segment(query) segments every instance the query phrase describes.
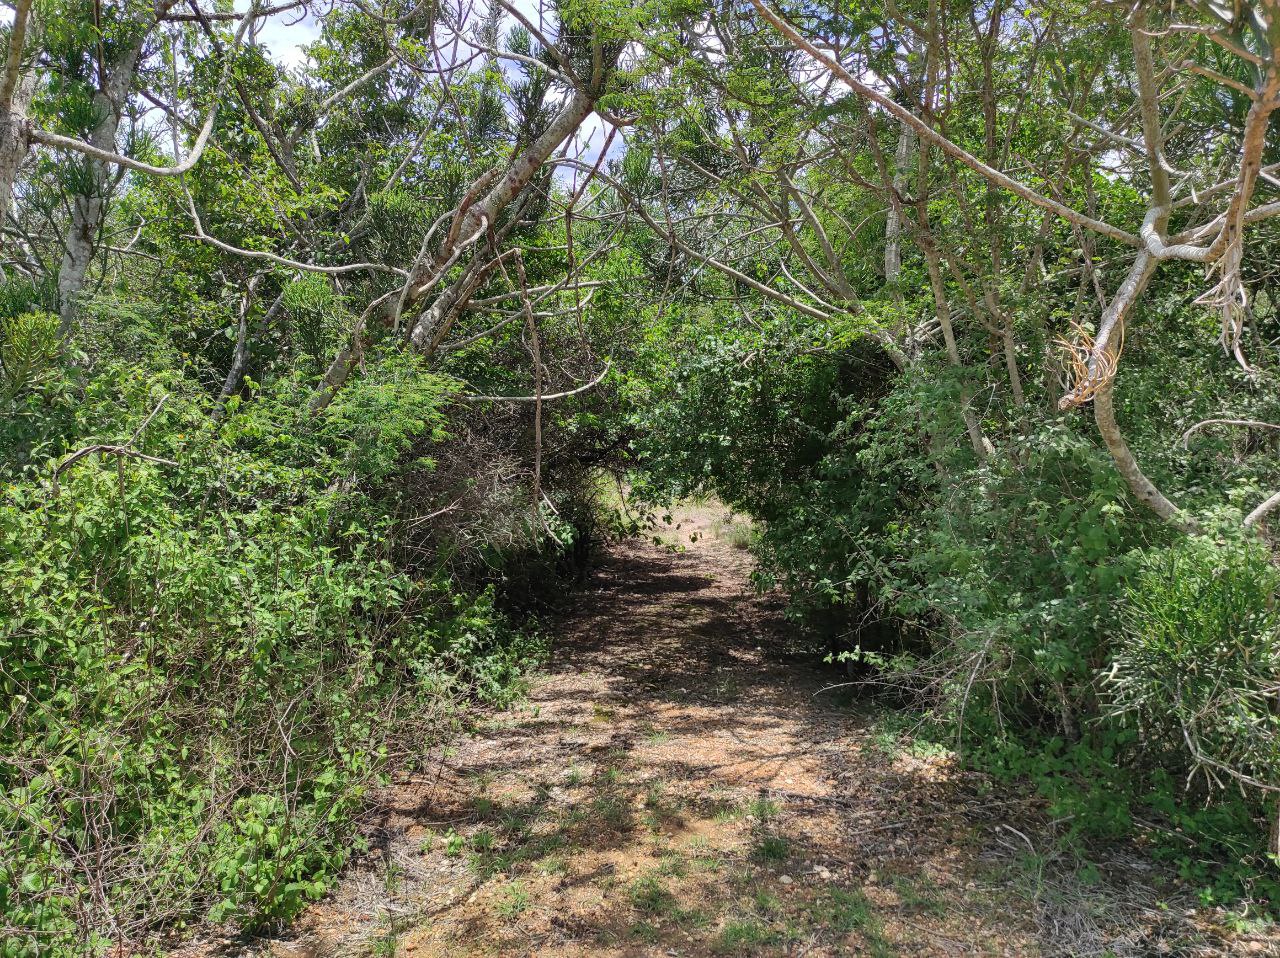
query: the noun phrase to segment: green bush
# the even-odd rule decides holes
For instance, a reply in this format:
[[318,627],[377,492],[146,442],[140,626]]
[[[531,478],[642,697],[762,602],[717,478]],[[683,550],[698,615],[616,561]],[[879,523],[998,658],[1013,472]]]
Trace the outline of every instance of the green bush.
[[1223,543],[1199,536],[1147,556],[1126,594],[1121,640],[1107,681],[1113,704],[1120,716],[1138,721],[1148,736],[1165,738],[1171,748],[1187,750],[1187,764],[1198,769],[1212,785],[1222,785],[1222,778],[1258,779],[1268,787],[1280,786],[1280,719],[1273,702],[1280,665],[1280,574],[1262,543],[1234,541]]
[[1257,780],[1269,788],[1280,786],[1280,720],[1273,703],[1280,663],[1280,574],[1262,543],[1243,541],[1218,542],[1199,536],[1147,556],[1127,592],[1120,643],[1107,681],[1114,708],[1121,717],[1137,721],[1148,737],[1163,739],[1173,750],[1185,750],[1187,763],[1202,773],[1209,784],[1220,787],[1224,779]]
[[[287,376],[215,417],[208,395],[177,372],[135,366],[62,371],[11,400],[16,408],[40,407],[39,417],[8,416],[0,430],[0,748],[0,924],[6,928],[2,958],[80,954],[166,929],[208,920],[252,928],[285,922],[328,887],[353,846],[355,811],[411,729],[418,750],[444,734],[467,701],[509,702],[538,648],[509,629],[490,592],[463,584],[442,564],[402,562],[393,478],[405,469],[431,470],[431,450],[445,441],[453,381],[427,374],[410,358],[374,360],[320,419],[307,416],[305,381]],[[72,461],[71,452],[100,444],[128,446],[144,457],[94,453]]]
[[[814,654],[841,661],[928,708],[932,719],[951,729],[966,760],[999,776],[1033,782],[1076,839],[1114,839],[1142,828],[1179,869],[1217,901],[1245,894],[1280,902],[1280,886],[1265,855],[1267,791],[1280,783],[1280,731],[1273,705],[1277,673],[1277,573],[1264,543],[1184,537],[1137,507],[1087,418],[1042,417],[990,401],[984,427],[995,443],[984,463],[975,461],[959,412],[960,380],[935,357],[925,357],[905,373],[891,375],[868,343],[790,321],[758,328],[702,331],[644,416],[639,491],[657,503],[669,496],[710,493],[757,521],[758,580],[786,590],[792,614],[809,626]],[[1149,368],[1128,355],[1124,418],[1145,425],[1131,440],[1156,479],[1189,505],[1222,500],[1205,492],[1210,470],[1229,469],[1240,501],[1257,502],[1258,488],[1272,488],[1264,449],[1250,459],[1213,436],[1191,454],[1174,445],[1179,423],[1199,421],[1231,401],[1246,409],[1253,391],[1229,399],[1196,389],[1198,356]],[[1218,506],[1205,526],[1239,526],[1239,508]]]

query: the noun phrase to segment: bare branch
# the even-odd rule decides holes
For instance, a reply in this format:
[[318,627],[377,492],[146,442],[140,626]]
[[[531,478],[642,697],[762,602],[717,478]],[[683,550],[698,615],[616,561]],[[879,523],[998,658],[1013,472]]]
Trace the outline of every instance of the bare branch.
[[836,75],[862,97],[874,103],[914,130],[921,137],[992,182],[1039,207],[1053,212],[1064,219],[1133,247],[1141,246],[1141,240],[1131,233],[1075,210],[1034,190],[1030,187],[989,166],[937,131],[887,96],[857,79],[836,60],[807,39],[760,0],[749,0],[769,23],[795,45]]
[[257,21],[259,14],[251,10],[242,19],[234,38],[231,51],[224,52],[223,68],[205,121],[186,158],[170,166],[156,166],[107,150],[96,147],[82,140],[35,128],[30,130],[30,140],[48,146],[77,152],[102,162],[154,176],[167,177],[180,176],[194,168],[206,148],[217,117],[222,96],[231,76],[235,50],[239,47],[252,24]]
[[1280,430],[1280,425],[1253,420],[1222,418],[1206,419],[1194,425],[1184,432],[1179,441],[1183,448],[1189,448],[1188,440],[1196,432],[1211,425],[1230,425],[1248,428],[1257,428],[1275,430]]
[[464,395],[458,398],[472,402],[535,402],[557,400],[580,394],[593,388],[603,380],[611,368],[611,362],[607,361],[602,370],[593,380],[577,388],[557,393],[528,396],[499,396],[477,395]]

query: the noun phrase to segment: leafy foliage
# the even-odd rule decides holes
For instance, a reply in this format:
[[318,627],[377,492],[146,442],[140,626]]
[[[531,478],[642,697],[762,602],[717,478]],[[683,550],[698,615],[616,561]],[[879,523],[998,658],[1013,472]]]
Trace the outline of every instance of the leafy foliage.
[[[1280,779],[1271,696],[1276,676],[1276,575],[1266,546],[1225,530],[1217,537],[1182,539],[1135,509],[1105,450],[1070,416],[1016,426],[981,466],[970,455],[957,409],[958,386],[933,368],[891,377],[861,341],[813,348],[821,330],[781,322],[762,329],[704,329],[643,418],[643,493],[652,499],[711,492],[756,519],[760,585],[786,589],[794,616],[810,629],[815,652],[929,704],[934,718],[951,727],[969,760],[997,774],[1032,779],[1080,837],[1117,837],[1154,814],[1201,845],[1195,856],[1175,842],[1166,848],[1215,900],[1230,900],[1243,886],[1266,898],[1276,891],[1264,855],[1269,791]],[[1169,391],[1155,384],[1183,378],[1162,361],[1131,357],[1129,417],[1148,424],[1149,451],[1167,450]],[[1194,489],[1204,460],[1170,456],[1169,472]],[[1183,422],[1201,419],[1222,398],[1188,391]],[[1231,863],[1230,869],[1209,870],[1196,855]]]
[[1127,593],[1123,616],[1124,635],[1107,680],[1115,710],[1138,721],[1152,744],[1162,738],[1173,748],[1187,747],[1202,772],[1217,785],[1224,777],[1260,781],[1272,789],[1280,760],[1280,721],[1271,702],[1280,661],[1280,609],[1277,605],[1280,576],[1265,549],[1256,542],[1220,542],[1197,538],[1147,556]]
[[[177,374],[128,366],[104,366],[73,398],[50,386],[42,399],[64,409],[37,439],[15,427],[6,432],[6,461],[30,463],[10,473],[0,512],[3,691],[0,911],[17,936],[8,954],[52,954],[84,933],[74,902],[99,893],[118,927],[143,929],[205,918],[254,926],[286,920],[325,890],[351,848],[354,812],[397,745],[393,730],[419,732],[416,749],[443,734],[466,701],[508,702],[538,647],[513,635],[488,593],[457,592],[443,569],[410,570],[395,560],[395,518],[380,487],[409,460],[430,469],[416,452],[446,441],[446,404],[456,385],[394,356],[347,392],[324,420],[308,419],[295,381],[281,379],[250,403],[233,402],[221,422],[210,415],[208,398]],[[103,453],[73,461],[60,450],[97,443],[128,444],[175,466]]]

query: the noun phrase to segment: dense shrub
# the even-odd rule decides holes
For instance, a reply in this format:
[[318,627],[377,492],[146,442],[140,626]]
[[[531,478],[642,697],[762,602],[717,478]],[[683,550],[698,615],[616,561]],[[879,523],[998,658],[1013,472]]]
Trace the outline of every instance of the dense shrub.
[[1220,787],[1242,783],[1269,789],[1280,789],[1280,720],[1274,702],[1280,666],[1280,575],[1266,549],[1255,541],[1220,541],[1198,537],[1147,555],[1126,593],[1120,642],[1107,677],[1111,703],[1119,717],[1135,720],[1149,744],[1187,752],[1191,767],[1203,776],[1208,787]]
[[[909,693],[952,731],[966,759],[996,773],[1033,781],[1072,835],[1114,837],[1143,829],[1211,899],[1250,893],[1276,901],[1280,886],[1267,859],[1267,828],[1280,771],[1274,694],[1278,678],[1276,572],[1266,545],[1238,534],[1240,507],[1277,480],[1265,452],[1213,434],[1188,453],[1178,441],[1183,429],[1223,408],[1269,407],[1268,392],[1252,382],[1225,396],[1190,388],[1202,358],[1167,359],[1145,367],[1137,350],[1128,354],[1127,418],[1145,425],[1134,441],[1159,482],[1192,504],[1204,504],[1201,537],[1190,538],[1156,521],[1135,504],[1087,418],[1079,415],[1031,417],[991,399],[985,426],[995,443],[981,465],[972,454],[959,412],[959,380],[927,355],[907,373],[893,375],[865,342],[792,323],[763,328],[704,331],[645,420],[641,488],[652,498],[710,491],[762,523],[756,542],[761,585],[783,587],[797,619],[811,627],[815,654],[848,662],[852,673]],[[1230,476],[1226,503],[1208,481],[1209,470]]]
[[[513,633],[480,580],[468,583],[430,554],[405,561],[395,477],[434,469],[432,453],[446,438],[453,381],[426,373],[410,358],[383,357],[341,395],[325,418],[308,417],[302,381],[287,375],[216,417],[208,394],[163,363],[58,368],[14,391],[0,434],[4,486],[0,504],[0,915],[4,958],[69,954],[206,919],[253,927],[285,921],[324,891],[352,849],[357,808],[392,756],[406,761],[444,735],[467,701],[507,702],[537,646]],[[73,452],[98,446],[127,447],[131,454]]]

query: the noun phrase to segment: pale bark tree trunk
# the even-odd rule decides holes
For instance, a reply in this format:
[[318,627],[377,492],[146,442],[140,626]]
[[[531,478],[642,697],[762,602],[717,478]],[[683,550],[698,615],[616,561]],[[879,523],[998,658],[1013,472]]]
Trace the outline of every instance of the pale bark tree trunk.
[[[941,271],[941,258],[931,236],[923,233],[916,238],[925,258],[935,305],[935,311],[943,336],[949,365],[961,371],[963,367],[950,318],[950,308]],[[970,406],[972,395],[970,388],[965,384],[961,390],[961,414],[975,455],[980,463],[987,459],[987,444],[979,423]],[[923,229],[927,230],[927,222]]]
[[1001,326],[1001,335],[1005,365],[1009,380],[1012,397],[1016,405],[1020,407],[1025,404],[1025,395],[1017,362],[1016,343],[1012,326],[1012,318],[1001,310],[996,314],[1004,317]]
[[0,226],[8,215],[13,201],[13,189],[21,166],[28,152],[30,142],[27,114],[35,90],[36,80],[34,72],[23,70],[23,55],[27,38],[38,30],[32,12],[32,0],[18,0],[15,7],[14,20],[3,76],[0,80]]
[[[424,263],[421,275],[414,278],[421,285],[433,273],[446,268],[466,243],[473,241],[482,231],[494,228],[495,222],[507,208],[528,186],[537,173],[564,141],[574,133],[594,110],[595,98],[582,91],[575,91],[548,128],[516,158],[483,197],[460,214],[433,258]],[[458,283],[438,296],[437,302],[422,313],[411,329],[410,340],[415,347],[429,352],[436,345],[446,317],[461,305]],[[423,293],[411,289],[408,303],[420,299]]]
[[[446,237],[434,254],[426,259],[411,278],[404,302],[410,304],[420,301],[434,286],[440,272],[448,269],[468,243],[473,241],[484,231],[493,228],[495,222],[524,191],[537,173],[566,139],[575,132],[595,108],[595,97],[583,91],[576,91],[546,130],[515,158],[483,197],[458,213]],[[416,318],[408,334],[413,346],[429,355],[440,343],[450,318],[461,309],[471,289],[469,269],[458,281],[445,288],[433,303]],[[328,368],[309,408],[313,414],[323,411],[348,379],[363,352],[363,341],[366,331],[363,322],[353,334],[351,342],[338,353]]]
[[9,110],[0,113],[0,220],[8,216],[12,205],[14,184],[21,166],[27,155],[29,147],[26,112],[35,83],[23,82],[20,86],[26,88],[24,97],[22,89],[16,94]]
[[[595,108],[595,97],[583,91],[576,91],[548,127],[508,168],[487,194],[464,214],[456,230],[456,242],[475,235],[485,221],[490,227],[506,208],[528,185],[538,171],[560,145],[578,129]],[[437,256],[438,262],[445,262],[452,253],[453,249],[442,249]]]
[[1280,491],[1271,496],[1248,514],[1243,523],[1244,529],[1250,529],[1260,523],[1271,512],[1280,507]]
[[1127,443],[1117,423],[1113,403],[1114,378],[1109,378],[1093,397],[1094,415],[1098,428],[1118,471],[1125,480],[1133,495],[1162,519],[1180,525],[1189,524],[1181,516],[1181,510],[1160,491],[1143,472]]
[[448,330],[452,318],[470,297],[467,292],[473,285],[472,271],[468,271],[444,290],[421,315],[415,324],[410,339],[413,346],[428,357],[435,353]]
[[1118,471],[1135,497],[1163,520],[1189,529],[1194,526],[1174,503],[1167,498],[1144,473],[1127,443],[1116,419],[1113,401],[1115,370],[1127,314],[1148,284],[1158,265],[1158,260],[1143,251],[1138,256],[1104,314],[1100,325],[1099,338],[1104,338],[1104,362],[1110,369],[1110,375],[1103,375],[1092,398],[1095,422]]
[[[884,271],[886,284],[890,287],[895,302],[902,303],[903,297],[899,284],[901,279],[901,245],[902,225],[901,204],[895,199],[890,202],[886,219],[885,236]],[[895,154],[892,187],[900,198],[906,188],[915,139],[913,131],[904,124],[900,128]]]
[[[58,275],[58,299],[61,334],[65,340],[71,335],[78,309],[78,300],[84,287],[89,268],[96,252],[112,184],[112,167],[96,158],[84,157],[87,173],[84,191],[73,197],[70,224],[65,240],[65,249]],[[139,29],[115,62],[110,65],[110,74],[100,80],[101,88],[94,94],[94,107],[100,118],[87,140],[93,147],[115,153],[117,135],[147,32]]]

